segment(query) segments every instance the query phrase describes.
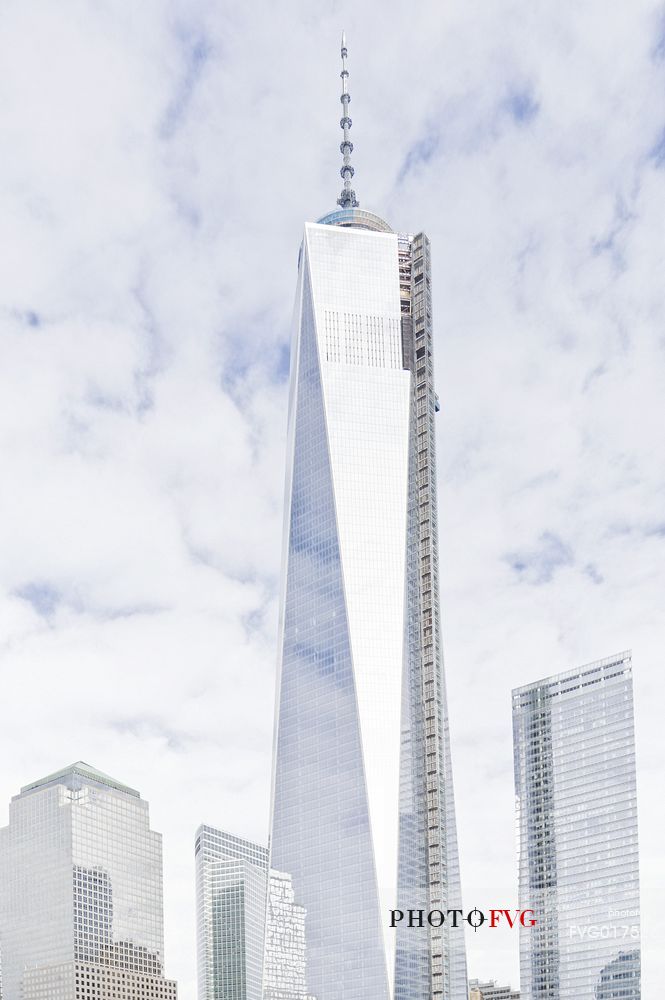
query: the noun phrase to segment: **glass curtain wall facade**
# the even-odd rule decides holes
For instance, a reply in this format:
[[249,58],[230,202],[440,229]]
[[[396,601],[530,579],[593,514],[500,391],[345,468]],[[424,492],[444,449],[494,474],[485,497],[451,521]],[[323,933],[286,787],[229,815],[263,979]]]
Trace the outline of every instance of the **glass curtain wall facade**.
[[305,908],[299,905],[295,899],[291,876],[271,869],[269,883],[267,927],[265,955],[263,1000],[317,1000],[307,993],[306,978],[306,942],[305,938],[306,914]]
[[437,404],[433,386],[429,244],[425,236],[398,235],[371,213],[345,208],[306,228],[300,257],[292,349],[283,568],[271,834],[271,866],[291,874],[296,899],[306,908],[307,989],[320,1000],[398,1000],[466,1000],[468,993],[463,931],[446,927],[389,929],[391,909],[445,909],[461,907],[448,727],[439,623],[434,421]]
[[631,654],[623,653],[513,691],[513,715],[519,863],[519,907],[535,909],[538,925],[520,933],[521,995],[526,1000],[641,1000],[637,813]]
[[198,991],[199,1000],[261,1000],[265,929],[268,853],[265,847],[208,826],[201,826],[196,834],[195,849],[197,917]]
[[3,1000],[65,1000],[94,996],[102,999],[120,996],[176,1000],[176,984],[163,978],[162,836],[149,828],[148,803],[141,799],[139,793],[81,762],[23,788],[10,804],[10,824],[0,831],[0,939],[2,952]]

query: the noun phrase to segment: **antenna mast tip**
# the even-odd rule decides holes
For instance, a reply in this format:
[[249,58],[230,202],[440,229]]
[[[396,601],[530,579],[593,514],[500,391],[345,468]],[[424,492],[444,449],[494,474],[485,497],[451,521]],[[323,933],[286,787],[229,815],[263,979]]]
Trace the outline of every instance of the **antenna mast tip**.
[[339,148],[343,158],[340,173],[344,183],[342,191],[336,203],[345,209],[358,207],[359,203],[356,198],[355,192],[350,184],[354,174],[354,169],[351,163],[351,154],[353,150],[353,144],[350,140],[350,132],[352,121],[349,112],[350,95],[348,89],[348,72],[346,68],[347,49],[345,32],[343,29],[342,34],[341,48],[342,70],[341,74],[342,82],[342,89],[341,100],[343,111],[340,126],[343,131],[343,140]]

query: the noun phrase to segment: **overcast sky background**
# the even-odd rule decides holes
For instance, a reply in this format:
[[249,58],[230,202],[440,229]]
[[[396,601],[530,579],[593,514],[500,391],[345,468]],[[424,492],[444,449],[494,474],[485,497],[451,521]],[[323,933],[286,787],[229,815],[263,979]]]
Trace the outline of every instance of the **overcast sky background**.
[[[247,3],[6,0],[0,16],[0,506],[0,826],[19,786],[80,758],[141,790],[164,841],[167,973],[179,980],[182,1000],[195,998],[194,830],[203,821],[264,842],[267,829],[290,321],[302,224],[333,209],[339,189],[339,35],[347,28],[356,189],[362,205],[406,231],[426,230],[432,239],[439,439],[442,598],[463,883],[467,906],[516,905],[510,688],[631,647],[634,654],[643,907],[643,995],[655,996],[663,980],[663,695],[665,576],[665,5],[657,1],[454,0],[418,3]],[[492,931],[469,936],[469,974],[518,982],[517,936]]]

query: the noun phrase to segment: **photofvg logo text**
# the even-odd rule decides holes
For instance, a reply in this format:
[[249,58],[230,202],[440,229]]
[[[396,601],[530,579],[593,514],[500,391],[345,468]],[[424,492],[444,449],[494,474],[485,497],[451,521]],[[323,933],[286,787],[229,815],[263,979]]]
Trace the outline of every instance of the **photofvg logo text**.
[[463,920],[476,931],[485,924],[491,929],[506,926],[511,929],[518,927],[530,928],[538,924],[533,910],[490,909],[487,913],[475,908],[465,914],[462,909],[426,911],[422,910],[391,910],[390,928],[394,928],[399,924],[409,927],[440,927],[446,923],[453,927],[463,926]]

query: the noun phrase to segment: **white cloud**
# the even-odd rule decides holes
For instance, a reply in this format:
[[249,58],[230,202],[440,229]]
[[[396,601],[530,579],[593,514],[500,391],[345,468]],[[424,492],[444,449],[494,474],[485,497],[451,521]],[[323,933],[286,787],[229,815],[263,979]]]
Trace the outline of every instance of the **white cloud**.
[[[286,397],[283,372],[301,223],[332,208],[338,189],[338,35],[346,26],[349,43],[357,189],[361,202],[403,229],[426,228],[433,242],[439,416],[443,597],[463,876],[471,905],[515,900],[510,687],[630,646],[634,647],[645,921],[644,990],[664,976],[655,936],[661,886],[658,742],[664,538],[662,433],[665,380],[662,282],[665,173],[661,159],[664,11],[661,3],[559,5],[451,3],[353,5],[157,3],[14,3],[5,4],[0,41],[1,214],[0,381],[0,649],[2,676],[0,805],[22,784],[81,756],[142,790],[165,842],[168,970],[180,980],[183,1000],[194,996],[193,831],[202,820],[262,839],[266,831]],[[493,946],[479,934],[469,941],[471,974],[518,979],[513,938]]]

